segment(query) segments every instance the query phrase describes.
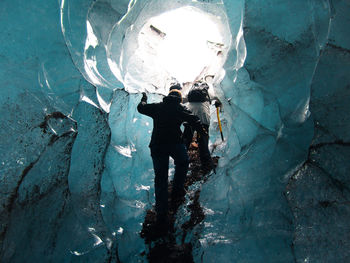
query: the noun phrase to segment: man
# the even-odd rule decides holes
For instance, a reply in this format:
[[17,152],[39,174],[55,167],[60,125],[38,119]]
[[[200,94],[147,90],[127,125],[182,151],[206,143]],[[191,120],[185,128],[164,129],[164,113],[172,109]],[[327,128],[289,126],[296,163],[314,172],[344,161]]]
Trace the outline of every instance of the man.
[[188,170],[189,162],[186,148],[182,140],[182,132],[180,127],[183,122],[188,122],[204,136],[204,131],[202,128],[201,123],[198,117],[192,114],[181,104],[182,98],[181,92],[173,87],[171,87],[168,96],[163,98],[163,102],[157,103],[147,104],[147,95],[144,93],[137,108],[140,113],[148,116],[153,119],[153,129],[151,139],[149,146],[151,151],[155,175],[155,195],[156,203],[155,208],[157,215],[157,224],[162,225],[165,229],[167,226],[168,196],[168,179],[169,157],[174,158],[175,168],[172,191],[172,199],[181,198],[184,194],[184,182]]
[[[211,99],[209,95],[209,85],[205,82],[195,82],[193,86],[190,90],[187,96],[188,106],[189,110],[201,120],[203,129],[206,131],[204,135],[200,135],[197,137],[200,157],[203,172],[208,172],[214,168],[214,166],[210,154],[210,152],[208,147],[209,139],[210,111]],[[188,150],[192,141],[194,130],[191,126],[186,124],[184,132],[184,141]],[[214,97],[216,99],[215,104],[216,107],[221,107],[222,104],[218,98]]]

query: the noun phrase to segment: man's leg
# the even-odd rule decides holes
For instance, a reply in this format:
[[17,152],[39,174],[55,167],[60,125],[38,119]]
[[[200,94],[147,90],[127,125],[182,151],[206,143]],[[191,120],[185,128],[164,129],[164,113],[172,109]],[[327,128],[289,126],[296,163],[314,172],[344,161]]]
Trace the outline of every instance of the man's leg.
[[155,183],[155,193],[156,205],[155,205],[157,216],[157,222],[167,222],[168,202],[168,179],[169,159],[169,155],[167,147],[164,147],[157,145],[151,147],[151,154],[153,162],[155,177],[154,181]]
[[189,161],[187,152],[186,148],[184,144],[175,144],[170,147],[170,156],[174,159],[175,167],[175,172],[174,176],[172,194],[172,198],[182,198],[185,192],[184,189],[184,184],[189,165]]
[[205,130],[206,130],[207,134],[208,135],[200,135],[198,141],[199,146],[200,158],[202,166],[210,166],[212,165],[212,161],[211,158],[208,143],[209,145],[209,125],[202,124],[204,125],[202,125]]

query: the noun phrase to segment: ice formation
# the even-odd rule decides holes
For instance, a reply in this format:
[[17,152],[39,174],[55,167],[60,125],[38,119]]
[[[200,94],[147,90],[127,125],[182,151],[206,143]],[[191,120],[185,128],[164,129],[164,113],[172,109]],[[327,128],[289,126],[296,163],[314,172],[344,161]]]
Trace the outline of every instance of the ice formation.
[[[27,1],[13,0],[0,2],[1,17],[0,72],[1,91],[0,238],[0,262],[147,262],[148,247],[139,235],[146,212],[154,204],[153,173],[148,146],[152,124],[150,119],[137,113],[136,106],[140,99],[140,92],[147,91],[152,101],[159,101],[167,91],[170,83],[175,80],[188,81],[198,76],[213,75],[212,84],[224,104],[222,116],[225,141],[221,141],[213,108],[210,143],[213,154],[220,157],[217,172],[202,185],[197,184],[192,187],[201,190],[199,201],[206,217],[187,234],[185,242],[191,244],[193,262],[348,262],[350,258],[349,220],[350,102],[350,2],[346,0],[177,0],[93,0]],[[194,45],[190,37],[196,33],[184,33],[199,20],[206,30],[195,37],[198,41],[204,35],[205,46]],[[182,35],[175,36],[171,42],[173,51],[161,51],[172,28],[181,28]],[[177,226],[183,224],[189,217],[185,203],[177,214]],[[194,74],[182,75],[174,71],[189,65]],[[190,64],[201,58],[192,56],[199,50],[203,60],[201,65]],[[173,24],[159,18],[165,14],[170,14]],[[176,46],[183,52],[175,53]]]

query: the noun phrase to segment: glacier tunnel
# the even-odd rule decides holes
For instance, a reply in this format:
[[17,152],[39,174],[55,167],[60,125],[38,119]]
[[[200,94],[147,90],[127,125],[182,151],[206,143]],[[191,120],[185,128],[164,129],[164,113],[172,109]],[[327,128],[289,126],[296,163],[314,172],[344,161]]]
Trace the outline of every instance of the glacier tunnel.
[[[234,262],[241,263],[280,262],[350,262],[350,75],[350,0],[344,0],[45,0],[2,0],[0,4],[1,37],[0,52],[1,114],[0,219],[0,262]],[[148,145],[152,128],[152,120],[136,111],[142,92],[147,92],[151,102],[160,101],[173,81],[190,82],[199,76],[210,76],[210,83],[223,104],[221,118],[225,141],[221,139],[214,105],[210,128],[210,151],[218,160],[217,172],[188,186],[185,201],[176,212],[172,248],[163,259],[157,253],[157,242],[147,243],[140,233],[147,213],[154,204],[154,173]],[[191,220],[195,201],[202,214],[202,219],[184,230]],[[169,171],[170,179],[174,171],[172,163]]]

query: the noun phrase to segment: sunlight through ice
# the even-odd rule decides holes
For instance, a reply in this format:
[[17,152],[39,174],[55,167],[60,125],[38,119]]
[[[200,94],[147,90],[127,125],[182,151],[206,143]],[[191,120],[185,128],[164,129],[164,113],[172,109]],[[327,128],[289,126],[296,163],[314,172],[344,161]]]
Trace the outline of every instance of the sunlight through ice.
[[180,82],[192,82],[217,59],[218,53],[218,48],[222,47],[223,40],[218,28],[218,18],[211,15],[207,15],[194,8],[186,7],[167,12],[162,14],[149,20],[145,27],[149,28],[153,31],[153,35],[158,35],[158,41],[145,36],[140,36],[139,41],[146,40],[148,46],[153,50],[152,55],[156,56],[157,63],[165,69],[171,77],[175,78]]

